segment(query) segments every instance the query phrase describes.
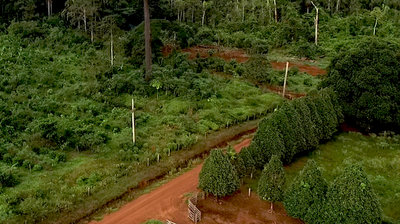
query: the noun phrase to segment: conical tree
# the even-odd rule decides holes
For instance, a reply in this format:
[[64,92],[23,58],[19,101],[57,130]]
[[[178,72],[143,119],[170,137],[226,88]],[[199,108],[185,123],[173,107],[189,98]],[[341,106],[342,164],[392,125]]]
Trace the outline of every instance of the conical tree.
[[304,221],[307,223],[319,223],[315,221],[321,216],[321,211],[320,206],[324,203],[328,186],[327,181],[323,178],[322,173],[317,164],[314,160],[309,160],[306,165],[286,191],[284,197],[284,203],[285,209],[290,216],[302,219]]
[[273,155],[269,163],[265,165],[264,169],[262,172],[261,177],[258,184],[258,194],[262,200],[266,200],[271,202],[271,207],[270,212],[274,211],[273,210],[273,203],[278,201],[282,201],[283,197],[285,181],[285,172],[282,163],[280,159],[277,155]]
[[263,167],[266,162],[270,160],[271,156],[274,154],[278,154],[281,159],[285,153],[285,147],[282,134],[278,130],[274,121],[272,117],[266,117],[259,123],[259,127],[254,137],[250,147],[254,147],[257,157],[253,159],[257,162],[256,163],[257,167]]
[[256,163],[253,158],[253,156],[251,152],[251,148],[249,147],[244,147],[237,155],[239,159],[240,157],[243,161],[245,168],[245,174],[250,175],[256,170]]
[[351,165],[345,169],[344,173],[335,179],[333,183],[329,188],[327,194],[327,201],[325,211],[326,217],[323,223],[340,223],[344,224],[357,223],[382,223],[382,212],[381,205],[364,171],[360,165]]
[[231,163],[227,155],[223,154],[221,150],[215,149],[217,150],[212,150],[210,155],[205,162],[201,171],[199,175],[199,188],[206,192],[210,193],[218,197],[229,195],[235,192],[240,186],[240,182],[236,171],[234,167]]

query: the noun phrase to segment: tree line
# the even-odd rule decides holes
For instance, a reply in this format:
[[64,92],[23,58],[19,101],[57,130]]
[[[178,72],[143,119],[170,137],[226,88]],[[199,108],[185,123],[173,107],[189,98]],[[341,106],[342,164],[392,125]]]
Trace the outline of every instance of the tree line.
[[299,218],[308,223],[382,223],[382,212],[381,205],[372,188],[370,181],[360,165],[353,165],[346,167],[343,173],[330,184],[325,180],[319,167],[314,160],[309,160],[303,169],[289,186],[285,189],[286,180],[283,164],[292,162],[296,155],[314,149],[320,141],[330,139],[343,119],[342,109],[336,94],[330,89],[324,89],[311,93],[306,97],[286,103],[272,114],[262,120],[250,146],[241,150],[238,154],[228,152],[224,154],[221,149],[213,150],[210,156],[206,161],[199,176],[199,188],[218,197],[233,194],[240,186],[240,179],[258,169],[263,168],[257,191],[260,198],[271,202],[271,212],[274,202],[283,202],[286,210],[290,216]]

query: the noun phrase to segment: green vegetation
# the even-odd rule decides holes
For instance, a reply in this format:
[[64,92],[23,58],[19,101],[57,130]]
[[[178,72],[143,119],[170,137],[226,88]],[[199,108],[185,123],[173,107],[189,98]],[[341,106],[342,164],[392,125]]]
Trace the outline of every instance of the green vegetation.
[[338,93],[338,97],[343,107],[345,116],[350,120],[356,120],[359,125],[368,130],[376,128],[379,131],[388,130],[392,130],[400,125],[399,109],[400,103],[398,95],[399,95],[400,67],[399,57],[400,50],[398,42],[382,40],[378,38],[366,38],[366,39],[347,50],[338,54],[332,61],[327,78],[323,81],[323,86],[329,86]]
[[258,185],[258,189],[257,191],[261,199],[266,200],[271,202],[271,209],[274,202],[282,201],[283,199],[284,188],[286,179],[285,178],[285,173],[283,168],[283,164],[277,155],[273,155],[270,160],[265,166],[262,172]]
[[[0,222],[18,223],[22,220],[34,221],[53,218],[62,213],[76,212],[70,219],[83,216],[88,210],[98,207],[121,194],[127,189],[137,186],[141,180],[152,173],[142,173],[147,164],[155,164],[158,157],[170,165],[162,168],[168,173],[175,161],[166,162],[169,154],[175,151],[188,148],[203,136],[220,129],[263,116],[281,104],[282,98],[273,94],[265,94],[251,85],[238,79],[226,79],[211,75],[212,68],[204,67],[199,60],[190,61],[184,54],[174,53],[153,68],[153,83],[159,79],[158,87],[144,81],[144,70],[129,63],[129,57],[123,54],[123,39],[115,43],[116,53],[115,66],[110,66],[107,56],[109,48],[101,43],[92,44],[89,38],[77,31],[55,26],[50,23],[23,22],[12,24],[7,30],[7,34],[0,34],[1,73],[0,80],[0,131],[2,136],[0,143],[1,192],[0,197]],[[131,99],[135,99],[136,143],[132,145],[131,116]],[[225,65],[225,61],[220,61],[220,65]]]
[[352,165],[345,168],[344,172],[334,180],[332,184],[328,189],[326,197],[327,198],[324,210],[325,216],[322,220],[331,223],[354,223],[358,222],[365,223],[382,223],[382,211],[380,203],[372,188],[371,184],[361,166],[359,165]]
[[205,192],[210,193],[218,197],[222,197],[224,196],[233,194],[240,186],[239,177],[235,168],[229,159],[228,155],[224,154],[221,149],[214,149],[206,160],[199,175],[199,188]]
[[[74,1],[0,0],[0,222],[14,223],[47,221],[52,223],[60,214],[73,213],[66,222],[72,222],[136,185],[144,178],[162,170],[166,172],[177,163],[167,158],[172,152],[190,148],[198,139],[220,129],[267,115],[277,107],[276,112],[262,121],[252,145],[234,158],[230,158],[241,177],[256,172],[255,167],[262,168],[276,153],[284,163],[291,163],[297,155],[314,150],[321,141],[330,139],[342,119],[341,104],[345,106],[344,115],[367,128],[380,126],[398,131],[398,51],[400,27],[400,3],[396,0],[335,1],[327,0],[313,1],[319,9],[318,44],[315,44],[314,20],[316,11],[309,1],[297,0],[281,0],[275,5],[268,1],[235,1],[231,0],[211,1],[150,1],[153,63],[150,81],[144,80],[144,44],[143,7],[140,1],[127,0],[113,1],[85,0]],[[312,60],[323,60],[323,68],[334,58],[326,83],[338,90],[331,82],[343,77],[354,77],[349,83],[338,82],[344,89],[334,93],[325,89],[316,93],[316,85],[322,80],[291,69],[287,87],[291,91],[308,93],[308,97],[282,105],[283,99],[276,95],[265,93],[253,86],[283,85],[284,71],[272,71],[268,59],[270,52],[284,52],[269,57],[290,59],[312,64],[319,64]],[[227,62],[216,57],[188,59],[186,54],[178,53],[181,48],[200,44],[243,49],[251,56],[247,63]],[[137,140],[133,145],[131,137],[131,99],[135,99],[136,134]],[[383,210],[387,216],[398,218],[387,206],[387,202],[382,202]],[[146,164],[160,168],[150,172]],[[392,191],[389,204],[397,200]],[[367,174],[371,175],[368,166],[364,164]],[[379,74],[390,79],[379,78],[374,74]],[[372,181],[373,188],[380,188]]]
[[304,167],[295,178],[285,192],[284,199],[284,205],[285,209],[290,216],[294,217],[299,218],[307,223],[317,223],[316,221],[321,219],[323,216],[323,211],[321,207],[325,202],[325,198],[327,191],[328,187],[328,183],[324,178],[321,170],[318,166],[314,160],[309,160]]
[[[335,93],[329,89],[323,89],[318,92],[310,93],[309,96],[286,103],[272,114],[261,121],[258,129],[249,148],[257,167],[261,167],[270,159],[272,155],[278,155],[284,162],[289,163],[294,159],[297,154],[311,150],[315,148],[321,140],[329,139],[336,132],[336,128],[343,118],[341,112],[341,108],[336,99]],[[311,119],[311,114],[314,115]]]
[[[400,211],[397,206],[400,202],[399,194],[400,190],[399,166],[400,152],[400,136],[385,132],[378,136],[374,134],[370,136],[364,136],[359,133],[349,133],[341,133],[334,136],[333,140],[321,145],[314,151],[309,156],[301,158],[286,168],[286,173],[288,178],[287,182],[292,184],[295,177],[304,166],[307,160],[311,159],[315,160],[323,172],[323,176],[327,179],[328,182],[332,182],[337,178],[343,179],[344,177],[339,177],[345,172],[345,168],[354,164],[358,164],[363,166],[365,173],[359,176],[366,187],[370,184],[378,199],[382,207],[385,223],[398,223],[400,220]],[[378,211],[379,207],[365,205],[365,209],[377,209],[370,214]],[[381,216],[372,217],[368,215],[364,217],[371,221]],[[352,185],[361,187],[361,183]],[[351,186],[347,186],[349,190],[354,188]],[[348,206],[356,206],[349,202]],[[352,177],[349,181],[357,178]]]

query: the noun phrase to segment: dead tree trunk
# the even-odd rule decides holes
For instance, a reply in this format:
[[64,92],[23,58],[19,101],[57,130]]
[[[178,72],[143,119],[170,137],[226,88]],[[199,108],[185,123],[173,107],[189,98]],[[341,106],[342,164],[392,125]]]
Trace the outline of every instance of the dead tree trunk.
[[336,9],[336,13],[338,13],[340,8],[340,0],[337,0]]
[[112,27],[111,29],[111,35],[110,48],[111,64],[113,67],[114,63],[114,59],[113,44],[113,36]]
[[318,46],[318,26],[319,14],[319,10],[313,2],[311,2],[315,8],[316,10],[315,25],[315,45]]
[[151,67],[152,63],[151,48],[151,33],[150,16],[148,0],[144,0],[144,5],[145,33],[145,66],[146,70],[145,79],[147,81],[149,81],[151,77]]

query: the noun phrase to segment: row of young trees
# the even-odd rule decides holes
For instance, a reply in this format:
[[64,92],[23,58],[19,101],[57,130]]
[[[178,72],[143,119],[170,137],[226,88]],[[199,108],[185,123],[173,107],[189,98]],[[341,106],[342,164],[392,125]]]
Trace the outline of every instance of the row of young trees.
[[285,192],[283,201],[285,208],[289,215],[301,219],[307,223],[382,223],[382,208],[369,180],[361,165],[352,165],[345,168],[342,174],[335,179],[330,185],[323,176],[320,168],[314,160],[309,160],[306,165],[293,182]]
[[229,152],[225,154],[220,150],[213,150],[210,156],[206,161],[199,176],[199,188],[218,197],[233,194],[240,186],[240,179],[247,174],[252,173],[257,168],[264,167],[258,186],[258,193],[261,199],[270,201],[272,211],[274,202],[283,201],[289,215],[300,218],[308,223],[353,223],[357,222],[368,223],[382,223],[382,211],[381,206],[372,188],[370,183],[361,167],[357,165],[347,167],[341,176],[336,179],[332,185],[328,185],[315,161],[309,161],[287,190],[284,189],[286,180],[282,161],[289,163],[293,160],[295,155],[315,148],[321,140],[330,138],[343,118],[340,106],[334,92],[330,89],[323,89],[318,92],[312,93],[306,97],[286,103],[271,115],[260,122],[258,130],[249,148],[245,148],[236,155]]
[[[261,199],[271,202],[270,212],[273,212],[273,203],[278,202],[283,202],[286,210],[290,216],[301,219],[307,223],[372,223],[370,224],[382,223],[382,208],[369,180],[361,165],[353,165],[346,167],[341,175],[340,175],[330,184],[324,179],[321,169],[314,160],[309,160],[303,169],[295,178],[288,188],[285,190],[286,179],[283,164],[278,155],[273,155],[268,163],[266,163],[262,172],[258,185],[258,194]],[[230,157],[230,152],[224,154],[222,150],[217,149],[212,151],[210,156],[206,161],[202,170],[199,176],[199,188],[218,197],[233,194],[240,186],[240,175],[242,168],[242,164],[235,158]]]
[[294,159],[295,155],[307,151],[314,149],[318,145],[320,141],[330,139],[339,124],[343,119],[342,110],[339,104],[335,92],[327,88],[319,91],[310,93],[307,97],[294,100],[285,104],[268,117],[262,120],[250,146],[242,151],[238,156],[249,154],[251,158],[244,158],[245,161],[251,159],[255,161],[246,164],[250,164],[254,163],[258,168],[262,168],[266,162],[268,162],[273,155],[278,155],[281,160],[285,163],[289,163]]
[[[236,171],[231,171],[228,158],[218,166],[214,167],[218,163],[214,161],[214,151],[206,162],[200,175],[199,187],[205,191],[219,196],[223,196],[234,192],[239,187],[233,183],[234,188],[229,191],[215,191],[215,186],[224,185],[230,179],[227,175],[235,174],[242,177],[253,172],[257,168],[263,168],[266,163],[271,159],[274,154],[280,160],[288,164],[293,160],[295,155],[315,148],[321,140],[330,138],[343,118],[335,93],[330,89],[326,88],[316,92],[312,92],[306,97],[288,102],[268,117],[263,119],[259,124],[257,132],[248,148],[243,148],[232,161],[236,168]],[[219,153],[219,157],[225,158],[223,154]],[[216,181],[221,183],[215,184]]]
[[[224,196],[232,193],[237,190],[239,181],[236,177],[242,177],[253,172],[257,168],[263,168],[271,159],[274,156],[282,162],[289,163],[294,159],[295,155],[315,148],[321,140],[328,139],[332,136],[343,117],[340,106],[337,101],[335,93],[330,89],[326,88],[317,92],[311,93],[306,97],[288,102],[268,117],[262,120],[254,137],[251,144],[248,148],[244,148],[231,160],[235,166],[233,167],[228,157],[219,151],[213,151],[210,157],[206,161],[199,177],[199,187],[205,191],[218,196]],[[266,195],[261,197],[268,198]]]

